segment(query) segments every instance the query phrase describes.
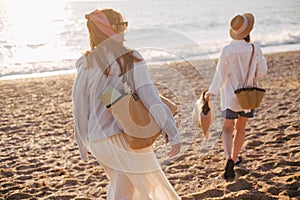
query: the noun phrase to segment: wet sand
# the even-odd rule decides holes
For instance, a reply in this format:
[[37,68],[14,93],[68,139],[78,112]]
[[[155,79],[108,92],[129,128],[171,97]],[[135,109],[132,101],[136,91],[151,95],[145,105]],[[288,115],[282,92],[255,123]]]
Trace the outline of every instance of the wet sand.
[[[277,53],[266,55],[269,68],[268,74],[261,84],[267,91],[261,107],[257,109],[256,116],[250,120],[247,129],[245,144],[241,154],[243,160],[241,164],[235,167],[237,178],[231,182],[226,182],[222,176],[225,163],[221,140],[215,137],[215,142],[204,155],[199,155],[199,151],[205,144],[201,130],[191,126],[191,110],[196,99],[205,87],[204,76],[209,81],[214,71],[216,60],[164,64],[166,74],[162,73],[157,74],[155,68],[149,67],[152,76],[162,85],[166,82],[173,82],[166,88],[158,85],[159,92],[173,99],[182,106],[181,111],[176,118],[182,132],[183,140],[187,147],[176,160],[168,162],[162,162],[162,167],[168,178],[183,200],[203,199],[300,199],[300,67],[300,51],[293,52]],[[0,199],[105,199],[108,181],[102,168],[93,157],[87,162],[81,161],[73,135],[72,101],[71,96],[72,88],[75,75],[67,75],[0,81],[1,90],[0,95],[0,134],[1,138],[0,165]],[[184,95],[187,86],[192,91],[194,95]],[[179,99],[174,97],[179,90],[182,95]],[[167,156],[159,153],[159,157]],[[173,69],[177,73],[170,73]],[[215,134],[221,130],[214,130]],[[159,147],[159,140],[155,146]]]

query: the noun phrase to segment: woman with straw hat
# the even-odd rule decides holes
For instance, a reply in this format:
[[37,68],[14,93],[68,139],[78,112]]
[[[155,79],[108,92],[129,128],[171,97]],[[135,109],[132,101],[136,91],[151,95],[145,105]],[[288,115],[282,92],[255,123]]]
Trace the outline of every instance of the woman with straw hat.
[[[227,180],[235,178],[234,165],[241,163],[241,158],[239,154],[243,145],[245,137],[245,129],[248,119],[254,117],[254,110],[244,110],[240,105],[234,91],[242,87],[250,64],[250,67],[247,85],[253,85],[254,81],[265,76],[267,72],[267,64],[260,48],[257,44],[253,44],[250,39],[250,33],[253,28],[254,22],[254,16],[250,13],[240,15],[236,15],[230,22],[230,37],[234,40],[224,47],[219,58],[213,80],[206,95],[207,101],[212,95],[216,95],[220,91],[222,117],[224,118],[224,122],[222,130],[222,138],[223,146],[226,156],[226,163],[224,177]],[[234,138],[231,136],[235,130]]]

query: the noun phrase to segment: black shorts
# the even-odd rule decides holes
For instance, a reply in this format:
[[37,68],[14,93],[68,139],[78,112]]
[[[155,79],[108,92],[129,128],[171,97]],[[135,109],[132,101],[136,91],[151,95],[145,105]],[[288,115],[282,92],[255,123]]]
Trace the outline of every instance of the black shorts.
[[222,117],[226,119],[238,119],[239,116],[242,116],[248,118],[252,118],[254,115],[254,111],[252,108],[251,112],[249,112],[245,113],[244,111],[236,112],[233,111],[229,109],[224,110],[226,111],[222,111]]

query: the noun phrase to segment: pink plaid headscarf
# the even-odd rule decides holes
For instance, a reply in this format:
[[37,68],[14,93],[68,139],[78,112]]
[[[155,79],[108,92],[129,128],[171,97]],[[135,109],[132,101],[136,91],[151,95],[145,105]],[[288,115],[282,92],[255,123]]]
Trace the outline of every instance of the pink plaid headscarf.
[[100,30],[106,35],[114,40],[118,42],[122,42],[124,41],[124,37],[120,34],[117,34],[112,27],[109,21],[105,15],[104,13],[97,9],[96,10],[90,13],[85,15],[85,18],[89,20],[89,19],[93,21],[98,28]]

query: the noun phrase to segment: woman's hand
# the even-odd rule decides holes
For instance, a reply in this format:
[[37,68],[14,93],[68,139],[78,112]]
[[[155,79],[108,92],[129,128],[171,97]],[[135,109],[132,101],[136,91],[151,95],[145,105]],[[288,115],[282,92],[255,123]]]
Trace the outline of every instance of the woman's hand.
[[172,157],[177,155],[180,151],[181,145],[179,142],[178,144],[172,145],[171,144],[171,149],[168,153],[168,156]]
[[205,94],[204,99],[205,97],[205,101],[209,101],[210,99],[211,94],[210,93],[208,90]]

